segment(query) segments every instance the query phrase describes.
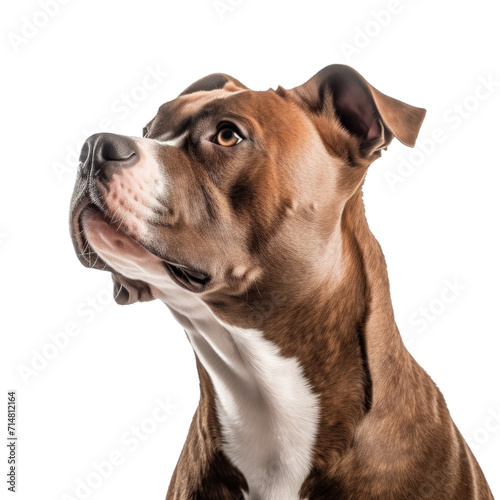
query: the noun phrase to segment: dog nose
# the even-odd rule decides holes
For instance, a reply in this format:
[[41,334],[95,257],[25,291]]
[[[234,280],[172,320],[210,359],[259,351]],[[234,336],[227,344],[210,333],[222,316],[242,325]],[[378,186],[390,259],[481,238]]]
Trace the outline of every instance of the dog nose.
[[97,133],[88,138],[82,148],[79,160],[82,171],[93,177],[100,177],[109,181],[112,175],[118,168],[131,166],[137,161],[139,156],[138,151],[132,139],[120,135],[108,133]]

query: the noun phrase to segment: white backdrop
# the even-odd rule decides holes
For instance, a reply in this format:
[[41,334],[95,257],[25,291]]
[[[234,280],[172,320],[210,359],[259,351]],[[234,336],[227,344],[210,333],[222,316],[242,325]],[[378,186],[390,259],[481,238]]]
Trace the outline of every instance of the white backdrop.
[[[371,2],[228,0],[166,1],[26,0],[4,3],[1,19],[2,43],[2,173],[0,186],[1,360],[1,426],[7,425],[7,390],[18,391],[18,497],[24,499],[138,498],[163,499],[197,402],[198,386],[193,354],[182,331],[159,302],[122,307],[111,301],[110,275],[83,268],[74,255],[68,232],[68,209],[79,147],[86,136],[103,129],[137,136],[163,101],[170,100],[196,79],[213,72],[228,72],[253,89],[297,86],[329,63],[349,63],[382,92],[428,110],[415,151],[395,142],[372,167],[364,188],[368,220],[386,255],[396,317],[410,351],[442,389],[456,423],[474,451],[496,495],[500,496],[500,428],[498,212],[500,84],[498,12],[492,11],[493,1],[462,2],[421,0],[378,0]],[[7,448],[1,447],[2,472],[7,468]],[[8,485],[2,480],[2,497]]]

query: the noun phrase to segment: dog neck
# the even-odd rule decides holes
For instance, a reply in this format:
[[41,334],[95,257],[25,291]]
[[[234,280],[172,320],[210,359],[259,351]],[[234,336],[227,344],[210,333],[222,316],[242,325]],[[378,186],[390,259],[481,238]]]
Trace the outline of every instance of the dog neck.
[[[214,447],[220,447],[245,476],[250,488],[260,499],[298,498],[300,488],[312,470],[324,470],[351,445],[355,427],[382,395],[383,365],[385,371],[387,357],[378,346],[392,346],[398,350],[403,348],[394,322],[384,257],[377,242],[368,229],[360,192],[347,203],[339,229],[343,257],[334,261],[341,264],[342,274],[331,272],[333,283],[324,280],[293,304],[291,297],[281,297],[262,323],[262,329],[234,327],[221,320],[204,302],[190,294],[177,294],[177,303],[167,302],[174,315],[184,328],[195,352],[199,366],[201,393],[200,405],[212,417],[206,421],[217,422],[218,429],[210,429],[209,433],[220,441]],[[375,365],[373,359],[383,360]]]

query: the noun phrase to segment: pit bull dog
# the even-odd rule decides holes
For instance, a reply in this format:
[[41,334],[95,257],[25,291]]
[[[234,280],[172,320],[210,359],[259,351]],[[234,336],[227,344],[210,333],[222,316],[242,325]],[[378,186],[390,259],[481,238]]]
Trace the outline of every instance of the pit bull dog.
[[214,74],[195,82],[175,99],[162,105],[139,139],[107,133],[92,135],[83,146],[71,207],[70,226],[76,252],[84,266],[111,271],[115,286],[115,300],[120,304],[159,299],[166,304],[185,331],[194,350],[200,382],[201,398],[167,493],[167,500],[420,500],[487,500],[493,498],[478,464],[452,420],[440,390],[406,350],[395,323],[384,256],[366,221],[361,190],[369,166],[395,138],[413,148],[426,111],[382,94],[349,66],[327,66],[304,84],[290,90],[253,91],[226,74]]

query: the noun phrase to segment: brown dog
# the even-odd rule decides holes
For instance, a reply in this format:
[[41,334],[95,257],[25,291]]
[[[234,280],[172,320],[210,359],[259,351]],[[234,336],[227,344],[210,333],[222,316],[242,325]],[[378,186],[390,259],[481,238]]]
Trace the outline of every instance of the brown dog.
[[84,146],[71,209],[71,229],[76,250],[83,265],[112,271],[117,301],[122,304],[158,298],[164,302],[183,326],[195,352],[202,396],[167,494],[167,499],[338,500],[485,500],[493,498],[477,462],[453,422],[440,391],[404,347],[395,323],[384,256],[365,219],[361,189],[368,167],[395,137],[408,146],[414,145],[425,111],[382,94],[349,67],[335,64],[322,70],[305,84],[291,90],[252,91],[233,78],[219,73],[194,83],[176,99],[163,105],[144,130],[144,139],[107,134],[93,135]]

